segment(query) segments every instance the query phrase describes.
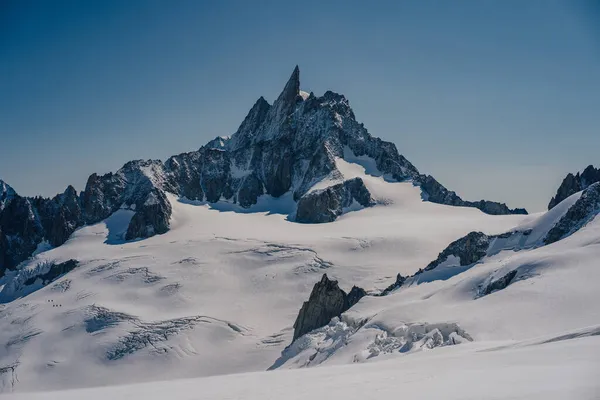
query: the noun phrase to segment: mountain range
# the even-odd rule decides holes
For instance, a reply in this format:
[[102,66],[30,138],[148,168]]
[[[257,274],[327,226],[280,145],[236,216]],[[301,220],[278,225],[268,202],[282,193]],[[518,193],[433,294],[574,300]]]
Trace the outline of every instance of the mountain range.
[[372,396],[422,398],[596,399],[599,389],[596,376],[600,366],[600,268],[600,171],[591,165],[582,172],[566,176],[546,211],[533,214],[492,201],[466,201],[414,167],[392,144],[373,137],[355,117],[346,97],[329,91],[321,96],[301,91],[297,66],[279,96],[271,105],[261,96],[232,136],[216,138],[197,150],[164,160],[130,161],[115,173],[91,176],[80,194],[71,186],[54,198],[22,197],[0,180],[0,391],[34,399],[176,398],[320,398],[331,394],[351,400]]
[[71,186],[53,198],[21,197],[9,186],[0,179],[0,276],[7,269],[13,269],[41,248],[57,247],[63,244],[77,228],[102,221],[119,209],[135,210],[123,239],[130,240],[149,237],[167,232],[172,211],[165,193],[171,193],[186,200],[213,203],[226,202],[248,210],[264,196],[276,198],[289,195],[295,204],[289,211],[290,219],[303,223],[323,223],[333,221],[347,209],[373,206],[375,202],[360,178],[349,178],[336,166],[336,158],[364,164],[368,171],[394,182],[409,181],[421,188],[423,200],[455,206],[475,207],[488,214],[527,214],[524,209],[509,209],[505,204],[486,200],[466,201],[447,189],[431,176],[422,174],[399,152],[394,144],[371,136],[365,127],[357,121],[347,99],[342,95],[329,91],[320,97],[300,91],[299,69],[297,65],[283,90],[271,106],[262,96],[257,100],[236,132],[230,137],[217,137],[198,150],[173,156],[163,162],[156,160],[138,160],[129,162],[116,172],[103,175],[91,174],[84,191],[79,193]]

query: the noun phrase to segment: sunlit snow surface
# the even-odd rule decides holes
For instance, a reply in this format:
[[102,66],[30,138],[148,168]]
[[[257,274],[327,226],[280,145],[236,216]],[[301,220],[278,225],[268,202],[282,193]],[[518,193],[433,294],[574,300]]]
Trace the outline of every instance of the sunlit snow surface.
[[[414,398],[596,398],[600,368],[600,290],[600,222],[596,219],[571,237],[541,248],[541,237],[560,215],[490,216],[472,208],[451,207],[422,201],[420,191],[410,183],[391,183],[370,170],[369,160],[338,161],[345,179],[360,175],[379,205],[346,214],[333,223],[316,225],[294,223],[288,219],[291,197],[261,199],[255,208],[242,213],[232,204],[191,204],[169,197],[174,209],[169,233],[125,244],[121,235],[132,212],[124,209],[104,223],[79,229],[64,246],[38,254],[25,268],[34,268],[42,261],[79,260],[82,265],[47,287],[2,305],[0,312],[0,359],[2,391],[41,391],[193,378],[189,380],[56,393],[24,394],[24,398],[142,398],[203,399],[356,398],[388,396]],[[292,337],[292,325],[300,307],[324,272],[338,281],[345,291],[355,284],[375,294],[393,282],[397,273],[408,275],[427,265],[451,242],[473,230],[496,234],[526,227],[533,232],[524,246],[503,246],[472,268],[453,267],[452,259],[441,267],[445,275],[425,283],[414,282],[384,297],[365,297],[339,320],[303,338],[284,352]],[[511,270],[518,270],[518,279],[503,290],[482,296],[481,287]],[[7,277],[0,282],[3,299],[19,297],[19,288],[6,286]],[[291,371],[279,371],[314,365],[321,367]],[[240,375],[200,377],[244,372]]]
[[272,400],[338,399],[342,400],[387,399],[398,398],[416,400],[442,399],[446,400],[485,399],[538,400],[563,400],[567,399],[594,400],[599,398],[597,378],[599,350],[598,339],[589,338],[500,350],[487,349],[472,345],[453,346],[415,355],[397,357],[379,362],[288,371],[258,372],[184,380],[160,381],[145,384],[104,387],[89,389],[16,395],[6,398],[40,400],[52,399],[71,400],[141,399],[150,400],[171,399],[175,400],[222,399]]

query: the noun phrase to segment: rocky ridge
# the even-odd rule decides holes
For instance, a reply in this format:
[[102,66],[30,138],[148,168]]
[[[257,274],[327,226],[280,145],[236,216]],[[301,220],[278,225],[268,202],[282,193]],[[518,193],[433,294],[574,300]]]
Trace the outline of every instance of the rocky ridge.
[[[421,187],[425,200],[448,205],[475,207],[490,214],[526,213],[523,209],[510,209],[504,204],[482,200],[477,202],[465,201],[430,176],[421,174],[397,149],[394,144],[371,136],[364,126],[357,121],[347,99],[342,95],[329,91],[320,97],[300,91],[299,70],[297,66],[278,98],[271,105],[261,96],[232,137],[218,137],[196,151],[172,156],[164,162],[157,160],[138,160],[129,162],[116,172],[103,175],[91,174],[84,191],[78,194],[71,185],[61,194],[49,199],[38,197],[32,198],[19,196],[8,185],[0,181],[0,276],[8,269],[13,269],[42,247],[61,246],[78,227],[99,222],[121,208],[135,211],[123,240],[142,238],[167,232],[172,211],[166,193],[186,199],[211,203],[226,201],[248,209],[263,195],[278,197],[290,192],[297,203],[296,221],[308,223],[332,222],[346,210],[372,206],[374,202],[362,179],[344,180],[335,162],[346,154],[369,157],[374,161],[379,171],[392,181],[410,181]],[[319,190],[310,191],[315,184],[333,177],[342,181]]]
[[562,201],[573,194],[585,189],[592,184],[600,181],[600,168],[596,169],[593,165],[589,165],[580,174],[579,172],[575,175],[569,173],[564,179],[559,187],[555,196],[551,200],[548,206],[548,210],[550,210]]
[[[379,295],[386,295],[400,287],[411,278],[445,265],[466,267],[477,263],[487,256],[491,256],[502,250],[512,250],[516,251],[526,248],[533,248],[552,244],[567,237],[582,228],[600,213],[600,181],[589,185],[582,193],[580,198],[572,205],[568,209],[557,222],[544,233],[539,242],[533,242],[525,247],[520,247],[527,242],[527,237],[532,234],[532,229],[510,231],[499,235],[488,235],[481,232],[471,232],[451,243],[440,253],[436,259],[428,264],[424,269],[420,269],[411,277],[404,277],[398,273],[397,280]],[[482,295],[486,295],[494,291],[502,289],[513,281],[516,275],[515,271],[510,271],[506,275],[492,283],[482,290]],[[497,241],[503,241],[506,245],[498,245]]]
[[568,236],[583,227],[600,213],[600,182],[596,182],[587,187],[582,193],[580,198],[575,202],[558,222],[548,233],[544,239],[544,244],[551,244]]

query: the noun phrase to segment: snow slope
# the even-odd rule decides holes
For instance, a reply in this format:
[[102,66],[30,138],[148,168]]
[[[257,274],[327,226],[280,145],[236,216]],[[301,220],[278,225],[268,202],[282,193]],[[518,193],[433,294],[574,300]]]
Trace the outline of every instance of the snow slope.
[[258,372],[185,380],[161,381],[144,384],[55,392],[8,395],[6,399],[25,400],[44,400],[49,399],[76,400],[133,399],[157,400],[167,398],[176,400],[225,399],[270,400],[282,399],[295,400],[328,398],[350,400],[361,400],[369,398],[390,398],[463,400],[467,399],[556,400],[572,399],[594,400],[600,397],[597,380],[598,362],[600,355],[600,338],[584,338],[501,350],[492,350],[470,345],[455,346],[380,362],[288,371]]
[[[372,168],[372,162],[349,156],[335,161],[343,179],[361,177],[378,205],[356,212],[348,212],[331,224],[297,224],[288,219],[291,201],[289,194],[277,199],[264,196],[248,211],[226,203],[212,205],[181,201],[170,195],[173,212],[169,233],[127,243],[121,239],[133,212],[121,209],[102,223],[78,229],[64,246],[37,254],[17,274],[39,268],[46,262],[61,262],[76,258],[81,265],[51,284],[31,293],[11,274],[0,280],[0,343],[0,383],[4,392],[54,390],[187,378],[191,380],[58,393],[28,395],[24,398],[138,397],[223,398],[279,398],[283,394],[304,398],[332,390],[341,398],[405,393],[416,399],[456,393],[455,398],[561,398],[576,392],[575,398],[591,398],[598,385],[587,376],[597,370],[600,316],[597,260],[600,255],[600,220],[595,219],[570,237],[544,247],[539,240],[573,203],[566,203],[543,215],[490,216],[473,208],[453,207],[422,201],[420,189],[409,182],[391,182]],[[452,262],[442,267],[451,272],[426,282],[418,281],[384,296],[367,296],[332,324],[302,337],[291,346],[292,325],[303,301],[324,272],[347,290],[354,284],[376,294],[393,282],[397,273],[408,275],[427,265],[451,242],[473,230],[493,234],[529,228],[532,242],[520,246],[503,244],[477,265],[453,269]],[[518,277],[506,288],[483,296],[482,287],[514,270]],[[246,372],[295,368],[314,365],[324,367],[299,371]],[[196,379],[201,377],[242,372],[246,374]],[[365,365],[333,367],[329,365],[359,363]],[[564,201],[576,202],[578,195]]]
[[[468,342],[521,341],[537,337],[560,336],[565,332],[600,325],[600,314],[598,284],[600,277],[597,260],[600,255],[600,219],[596,218],[574,234],[544,247],[542,240],[550,229],[579,197],[578,192],[552,210],[518,226],[515,231],[529,230],[527,235],[518,234],[511,236],[521,240],[498,238],[490,243],[487,257],[472,265],[461,266],[452,259],[441,264],[436,268],[408,279],[405,284],[390,295],[381,297],[366,297],[343,315],[341,320],[333,320],[330,325],[305,336],[287,349],[277,363],[278,368],[294,368],[320,364],[341,364],[363,361],[382,354],[399,352],[408,353],[441,346]],[[509,275],[510,284],[505,288],[489,291],[490,283],[498,281]]]

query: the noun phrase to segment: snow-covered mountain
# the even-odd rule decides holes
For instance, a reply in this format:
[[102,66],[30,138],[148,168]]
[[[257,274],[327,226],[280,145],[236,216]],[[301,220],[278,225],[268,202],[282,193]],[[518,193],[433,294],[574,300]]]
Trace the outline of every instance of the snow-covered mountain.
[[349,400],[373,396],[403,395],[413,398],[597,398],[600,366],[600,269],[596,268],[600,253],[600,183],[593,183],[563,199],[549,211],[529,216],[493,202],[466,202],[414,168],[391,144],[372,137],[355,119],[345,97],[329,92],[320,98],[300,91],[297,68],[280,96],[271,106],[261,97],[232,138],[217,138],[197,151],[172,157],[166,161],[133,161],[114,174],[90,177],[85,191],[78,195],[72,188],[52,199],[22,198],[3,185],[0,219],[4,272],[0,284],[0,389],[5,393],[127,385],[105,388],[25,394],[21,398],[235,398],[322,398],[335,388],[337,396]]
[[310,223],[332,222],[346,210],[372,206],[374,201],[360,178],[356,179],[338,168],[335,160],[342,159],[365,166],[368,174],[383,176],[390,181],[409,181],[421,186],[424,198],[437,203],[478,208],[489,214],[527,213],[522,209],[511,210],[504,204],[489,201],[467,202],[445,188],[432,177],[419,174],[418,170],[398,152],[394,144],[372,137],[362,124],[358,123],[345,97],[329,91],[320,97],[300,91],[299,70],[297,66],[277,99],[271,106],[262,96],[254,105],[236,132],[229,138],[216,138],[198,150],[170,157],[165,163],[158,160],[140,160],[128,162],[119,171],[101,176],[92,173],[81,195],[70,185],[64,193],[51,199],[19,197],[2,181],[0,202],[0,275],[7,269],[13,269],[37,250],[39,246],[61,246],[77,228],[102,221],[121,208],[135,211],[123,238],[129,240],[148,237],[168,231],[172,212],[167,193],[192,201],[231,204],[243,211],[257,204],[261,199],[288,196],[293,200],[287,211],[292,220]]

